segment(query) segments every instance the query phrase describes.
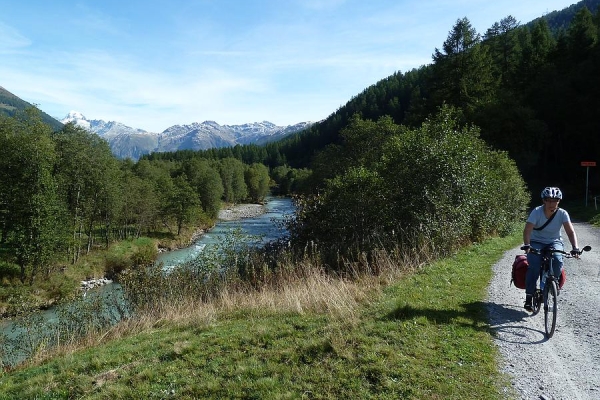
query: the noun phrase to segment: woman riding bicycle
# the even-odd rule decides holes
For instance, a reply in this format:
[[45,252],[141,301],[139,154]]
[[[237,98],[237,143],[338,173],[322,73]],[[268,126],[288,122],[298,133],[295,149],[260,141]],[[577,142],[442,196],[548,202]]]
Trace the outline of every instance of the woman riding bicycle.
[[[567,211],[557,206],[562,198],[562,191],[556,187],[546,187],[541,194],[543,204],[532,211],[527,219],[523,233],[523,241],[529,265],[526,276],[526,297],[524,308],[529,311],[533,311],[532,300],[540,273],[541,256],[529,253],[528,249],[532,247],[538,250],[548,246],[560,250],[565,250],[561,234],[561,227],[564,229],[572,246],[571,255],[578,258],[579,252],[576,234]],[[563,261],[562,254],[554,253],[552,263],[554,275],[558,277],[562,273]]]

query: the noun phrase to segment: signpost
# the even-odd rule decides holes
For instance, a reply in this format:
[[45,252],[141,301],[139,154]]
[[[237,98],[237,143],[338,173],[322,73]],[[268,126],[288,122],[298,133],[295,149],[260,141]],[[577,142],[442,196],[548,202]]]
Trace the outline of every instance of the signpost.
[[580,166],[586,167],[586,182],[585,203],[586,208],[588,204],[589,184],[589,167],[596,167],[596,162],[594,161],[582,161]]

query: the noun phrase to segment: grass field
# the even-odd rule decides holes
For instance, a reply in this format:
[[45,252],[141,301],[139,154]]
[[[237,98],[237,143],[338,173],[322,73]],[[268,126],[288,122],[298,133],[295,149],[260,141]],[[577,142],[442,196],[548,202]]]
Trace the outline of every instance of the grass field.
[[486,289],[491,277],[491,267],[507,249],[520,243],[520,231],[510,237],[492,240],[468,248],[447,259],[414,268],[409,273],[347,280],[335,279],[317,272],[275,288],[237,293],[225,293],[216,302],[176,305],[170,312],[123,324],[88,340],[87,345],[72,349],[63,349],[61,353],[2,374],[0,378],[0,399],[190,399],[219,398],[259,399],[400,399],[504,399],[507,386],[506,378],[497,371],[497,355],[487,322]]

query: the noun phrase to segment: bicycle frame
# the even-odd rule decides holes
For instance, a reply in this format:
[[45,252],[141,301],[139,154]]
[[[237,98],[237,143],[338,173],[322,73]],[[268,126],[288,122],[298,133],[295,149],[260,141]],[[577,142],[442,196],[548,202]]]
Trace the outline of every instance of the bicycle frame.
[[544,317],[546,338],[551,338],[555,332],[557,313],[557,297],[560,291],[557,278],[554,273],[553,263],[554,259],[554,253],[565,254],[564,250],[558,250],[551,247],[545,247],[540,250],[534,249],[530,250],[533,254],[537,254],[541,256],[540,276],[539,285],[534,295],[533,302],[534,314],[537,314],[540,310],[543,303],[544,309]]
[[546,282],[548,278],[555,281],[558,285],[558,280],[554,273],[553,263],[554,259],[553,255],[554,253],[565,254],[569,254],[561,250],[557,250],[553,248],[542,248],[541,250],[537,250],[533,249],[532,253],[541,255],[542,259],[540,270],[540,280],[538,284],[538,288],[542,291],[542,282]]

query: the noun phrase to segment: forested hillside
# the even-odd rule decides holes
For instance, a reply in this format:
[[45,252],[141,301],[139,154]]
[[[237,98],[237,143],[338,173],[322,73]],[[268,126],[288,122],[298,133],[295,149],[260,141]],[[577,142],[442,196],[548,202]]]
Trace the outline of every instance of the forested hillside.
[[[479,126],[481,137],[495,149],[505,151],[513,158],[527,183],[533,189],[550,184],[566,187],[569,192],[583,196],[586,170],[579,165],[582,160],[598,161],[600,121],[595,116],[600,106],[600,60],[598,0],[585,0],[560,11],[555,11],[525,24],[510,16],[503,17],[484,32],[476,32],[467,17],[457,20],[439,49],[432,49],[432,63],[409,71],[396,73],[367,88],[322,122],[301,133],[279,142],[266,145],[259,161],[273,167],[284,164],[294,168],[313,168],[314,157],[327,146],[342,144],[340,133],[356,114],[367,120],[375,121],[384,116],[390,116],[394,123],[416,128],[443,104],[455,106],[463,112],[462,122]],[[593,168],[590,172],[590,186],[593,193],[600,191],[599,174]],[[164,159],[199,156],[188,153],[158,155]],[[211,152],[211,156],[222,156]]]
[[[433,64],[405,72],[398,72],[367,88],[324,121],[304,133],[267,147],[270,157],[284,159],[293,167],[308,167],[315,154],[331,143],[338,144],[343,140],[339,134],[355,113],[374,121],[387,114],[396,123],[416,128],[443,103],[459,107],[463,112],[463,122],[475,124],[481,128],[481,137],[496,149],[507,151],[515,161],[529,185],[534,188],[550,183],[571,188],[570,192],[582,193],[586,171],[579,166],[582,160],[598,160],[600,122],[596,115],[600,107],[600,47],[598,39],[599,16],[597,12],[599,1],[587,0],[524,25],[511,16],[502,18],[485,32],[476,32],[467,18],[459,19],[449,32],[447,40],[432,52]],[[598,175],[594,169],[589,175],[594,192],[598,191]]]
[[[0,86],[0,115],[13,116],[27,108],[30,108],[32,105],[24,101]],[[63,124],[40,110],[41,117],[44,122],[50,126],[55,130],[58,130],[62,128]]]
[[540,19],[545,19],[547,22],[553,34],[558,34],[562,31],[567,30],[573,18],[578,11],[584,7],[593,12],[599,7],[600,1],[596,0],[582,0],[561,10],[552,11],[526,24],[530,26],[536,23]]

